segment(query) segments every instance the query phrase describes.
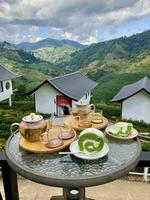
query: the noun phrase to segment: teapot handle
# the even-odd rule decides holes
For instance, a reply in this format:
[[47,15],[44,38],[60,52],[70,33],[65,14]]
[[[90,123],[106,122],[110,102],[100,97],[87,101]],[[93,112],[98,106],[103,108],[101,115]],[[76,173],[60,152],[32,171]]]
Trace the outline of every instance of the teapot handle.
[[11,123],[10,130],[11,134],[14,134],[16,132],[14,131],[13,133],[13,128],[14,126],[18,126],[19,128],[19,123],[13,123],[12,125]]

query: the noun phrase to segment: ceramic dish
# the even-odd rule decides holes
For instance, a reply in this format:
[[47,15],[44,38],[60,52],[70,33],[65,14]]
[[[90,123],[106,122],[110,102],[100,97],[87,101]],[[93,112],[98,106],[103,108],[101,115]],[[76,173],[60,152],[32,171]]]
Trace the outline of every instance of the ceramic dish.
[[114,125],[110,125],[112,126],[108,126],[105,130],[108,135],[114,138],[121,139],[132,139],[138,136],[138,133],[136,129],[134,128],[132,128],[132,130],[131,135],[127,136],[118,136],[120,135],[116,136],[118,135],[114,135],[109,131],[112,130]]
[[109,151],[109,146],[105,143],[103,148],[102,151],[95,153],[90,153],[88,154],[80,152],[78,145],[78,140],[75,140],[72,144],[71,142],[70,149],[70,150],[76,157],[87,160],[93,160],[101,158],[107,155]]

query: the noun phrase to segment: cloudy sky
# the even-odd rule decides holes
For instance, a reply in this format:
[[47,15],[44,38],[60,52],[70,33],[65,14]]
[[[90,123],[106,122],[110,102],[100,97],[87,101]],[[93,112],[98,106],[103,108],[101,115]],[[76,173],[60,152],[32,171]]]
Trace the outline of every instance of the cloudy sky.
[[150,0],[0,0],[0,42],[5,40],[13,43],[17,43],[25,41],[34,42],[48,37],[58,39],[69,39],[78,41],[82,43],[87,44],[111,39],[126,35],[126,36],[146,30],[150,29]]

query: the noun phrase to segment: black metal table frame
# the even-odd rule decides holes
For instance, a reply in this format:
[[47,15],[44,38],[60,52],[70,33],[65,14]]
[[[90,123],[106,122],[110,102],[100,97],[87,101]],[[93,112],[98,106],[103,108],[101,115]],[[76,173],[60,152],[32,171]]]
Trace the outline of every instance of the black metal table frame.
[[93,200],[95,199],[86,198],[85,195],[85,188],[83,187],[79,188],[63,188],[63,195],[61,196],[53,196],[52,195],[51,200]]
[[[10,168],[10,170],[5,170],[3,170],[3,168],[7,168],[6,169],[8,168],[4,166],[8,166],[8,164],[6,160],[6,158],[3,151],[1,152],[0,153],[0,165],[2,168],[2,173],[4,187],[5,197],[6,200],[11,200],[9,199],[15,200],[19,200],[18,189],[17,181],[17,177],[16,173]],[[141,154],[140,159],[138,163],[137,167],[149,167],[150,165],[150,151],[143,151]],[[10,173],[9,173],[11,169],[14,172],[12,173],[11,174],[15,174],[13,176],[13,178],[9,178],[11,177]],[[14,183],[15,181],[15,185]]]
[[[4,168],[7,169],[9,168],[5,167],[9,165],[8,164],[6,160],[6,158],[3,151],[1,152],[0,153],[0,165],[2,169],[2,174],[4,187],[5,197],[6,200],[11,200],[9,199],[15,200],[19,200],[18,189],[17,180],[17,176],[15,172],[9,167],[11,169],[9,170],[3,170]],[[137,167],[149,167],[150,165],[150,151],[143,151],[141,154],[140,159],[138,163]],[[11,177],[10,173],[9,174],[10,170],[12,170],[13,172],[11,174],[13,174],[13,178],[9,178]],[[15,185],[14,183],[15,181]]]

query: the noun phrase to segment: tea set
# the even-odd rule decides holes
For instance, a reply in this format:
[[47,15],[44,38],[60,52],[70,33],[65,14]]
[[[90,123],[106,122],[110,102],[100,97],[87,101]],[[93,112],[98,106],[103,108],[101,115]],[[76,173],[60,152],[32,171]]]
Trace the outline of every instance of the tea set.
[[[10,128],[10,131],[13,135],[14,133],[13,128],[14,126],[18,126],[20,135],[26,140],[23,141],[28,141],[29,143],[34,142],[34,143],[38,142],[37,145],[39,142],[39,141],[48,148],[56,148],[61,146],[64,145],[64,140],[68,140],[74,137],[75,136],[75,132],[72,129],[72,128],[65,125],[52,125],[52,119],[44,120],[42,116],[41,115],[37,115],[34,113],[29,113],[31,114],[24,117],[23,116],[21,123],[13,123]],[[50,133],[53,132],[52,134]]]
[[[89,105],[81,101],[76,103],[76,106],[73,111],[76,111],[76,115],[71,111],[72,116],[78,120],[79,125],[83,128],[79,135],[77,140],[77,134],[73,127],[65,124],[61,125],[53,125],[53,121],[52,118],[44,120],[42,115],[40,115],[33,113],[29,115],[23,117],[21,123],[13,123],[10,128],[12,134],[16,133],[16,130],[14,133],[13,129],[14,125],[19,127],[20,138],[19,142],[20,146],[26,150],[33,152],[57,152],[61,150],[70,145],[70,151],[76,156],[80,158],[89,159],[97,159],[104,156],[108,153],[109,149],[108,145],[104,141],[104,137],[103,132],[91,126],[92,123],[99,124],[103,122],[103,118],[102,113],[95,112],[95,107],[93,103]],[[117,124],[117,128],[115,126],[110,129],[106,128],[106,134],[114,136],[114,131],[116,136],[117,132],[114,128],[118,130],[119,125],[121,130],[130,125],[126,123],[122,123],[118,125]],[[136,137],[132,134],[133,130],[133,126],[131,131],[130,137]]]

